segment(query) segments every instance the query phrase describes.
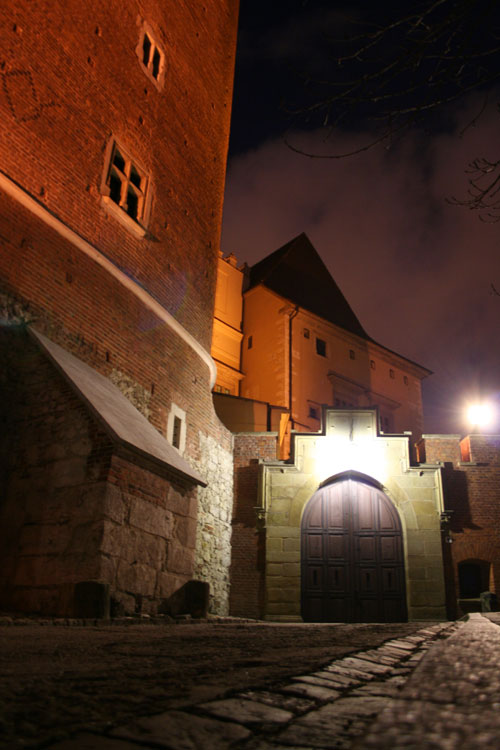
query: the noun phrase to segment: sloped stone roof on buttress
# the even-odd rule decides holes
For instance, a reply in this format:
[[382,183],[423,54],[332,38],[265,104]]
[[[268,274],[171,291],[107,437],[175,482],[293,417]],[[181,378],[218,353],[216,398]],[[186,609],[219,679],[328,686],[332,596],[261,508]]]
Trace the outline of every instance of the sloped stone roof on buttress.
[[76,357],[35,330],[30,327],[30,332],[45,353],[74,390],[95,416],[113,441],[124,448],[149,460],[152,464],[165,469],[169,473],[206,487],[206,482],[135,407],[130,402],[112,382]]
[[249,289],[261,284],[303,308],[336,325],[367,340],[372,340],[365,331],[339,288],[306,234],[302,233],[286,244],[250,268]]

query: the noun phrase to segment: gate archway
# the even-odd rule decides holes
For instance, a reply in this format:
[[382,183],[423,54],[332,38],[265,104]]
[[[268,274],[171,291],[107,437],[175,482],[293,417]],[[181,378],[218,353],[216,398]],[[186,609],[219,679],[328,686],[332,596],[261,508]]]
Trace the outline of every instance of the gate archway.
[[302,595],[301,604],[303,620],[307,622],[401,622],[407,619],[402,530],[398,513],[389,498],[377,487],[359,478],[342,478],[321,488],[310,498],[303,515],[301,529],[301,577]]

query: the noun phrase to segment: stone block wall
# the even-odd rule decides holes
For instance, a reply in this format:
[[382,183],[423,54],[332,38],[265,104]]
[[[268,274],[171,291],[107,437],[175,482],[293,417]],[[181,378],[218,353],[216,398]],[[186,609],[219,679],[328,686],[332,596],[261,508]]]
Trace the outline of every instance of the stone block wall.
[[23,335],[14,336],[4,328],[1,332],[1,357],[2,423],[1,462],[3,469],[0,514],[0,585],[3,607],[61,614],[70,607],[71,584],[81,580],[100,579],[99,549],[102,538],[101,508],[113,446],[107,435],[93,422],[83,405],[49,363]]
[[91,580],[109,584],[114,612],[155,612],[160,603],[193,577],[197,515],[196,489],[172,476],[161,476],[118,455],[116,447],[82,401],[49,361],[21,331],[0,330],[2,408],[1,412],[0,589],[0,606],[8,609],[62,615],[75,614],[74,584]]
[[197,467],[201,475],[207,478],[209,484],[204,488],[198,488],[198,516],[196,536],[196,552],[194,570],[194,577],[210,584],[210,611],[223,615],[229,614],[230,567],[231,557],[231,525],[233,494],[233,459],[232,450],[227,449],[214,439],[199,432],[200,456]]

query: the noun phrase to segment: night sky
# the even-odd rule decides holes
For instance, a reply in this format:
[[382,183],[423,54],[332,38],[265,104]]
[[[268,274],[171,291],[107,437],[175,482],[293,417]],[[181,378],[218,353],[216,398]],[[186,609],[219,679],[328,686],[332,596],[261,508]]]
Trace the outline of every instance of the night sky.
[[[362,119],[327,134],[303,117],[293,118],[288,111],[304,102],[303,71],[319,71],[328,51],[323,45],[324,35],[337,36],[350,26],[344,14],[363,20],[374,8],[390,15],[400,3],[349,2],[346,10],[338,1],[292,0],[285,2],[242,0],[222,241],[223,253],[235,252],[238,261],[253,264],[300,233],[306,232],[365,328],[376,341],[435,372],[424,383],[425,432],[467,433],[464,411],[467,401],[491,399],[500,407],[500,297],[492,293],[491,284],[500,289],[500,223],[482,223],[475,212],[446,202],[450,197],[465,198],[467,191],[466,167],[477,156],[500,158],[498,148],[500,91],[491,89],[484,113],[474,126],[461,131],[484,104],[484,92],[475,91],[447,110],[443,120],[415,128],[389,148],[382,145],[346,159],[314,159],[293,152],[285,143],[284,134],[305,151],[350,151],[364,145],[370,137]],[[500,432],[500,408],[495,427]]]

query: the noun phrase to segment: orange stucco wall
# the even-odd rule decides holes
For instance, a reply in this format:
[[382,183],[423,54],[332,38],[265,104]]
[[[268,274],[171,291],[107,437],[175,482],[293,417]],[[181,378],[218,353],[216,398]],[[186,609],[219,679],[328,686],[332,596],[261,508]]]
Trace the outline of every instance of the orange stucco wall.
[[[244,337],[242,351],[242,367],[244,378],[241,384],[241,395],[285,406],[289,406],[289,341],[291,316],[292,356],[292,411],[296,430],[320,430],[321,405],[331,405],[339,407],[378,405],[382,421],[382,429],[387,432],[412,431],[415,440],[421,435],[423,419],[422,414],[421,380],[425,372],[419,367],[373,342],[367,341],[332,324],[307,311],[295,308],[293,304],[261,285],[253,288],[244,295]],[[317,338],[325,342],[325,356],[317,352]]]

